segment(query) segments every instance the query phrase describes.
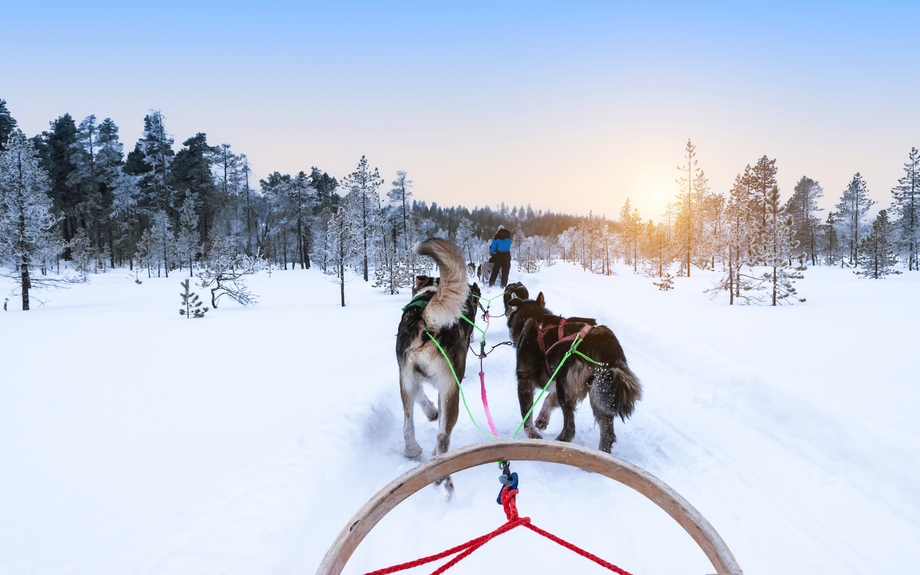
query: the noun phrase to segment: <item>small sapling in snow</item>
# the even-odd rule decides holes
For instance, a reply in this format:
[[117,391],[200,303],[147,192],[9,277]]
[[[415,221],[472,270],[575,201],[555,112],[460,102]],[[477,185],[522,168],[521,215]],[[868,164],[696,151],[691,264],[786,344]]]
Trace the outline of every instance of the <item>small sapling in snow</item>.
[[673,276],[669,273],[667,273],[662,277],[660,282],[653,282],[653,285],[658,286],[660,291],[666,291],[670,290],[674,288],[673,283]]
[[180,314],[189,318],[203,318],[209,307],[203,307],[199,300],[198,295],[190,291],[190,280],[186,278],[181,284],[184,290],[180,295],[182,298],[182,308],[179,309]]

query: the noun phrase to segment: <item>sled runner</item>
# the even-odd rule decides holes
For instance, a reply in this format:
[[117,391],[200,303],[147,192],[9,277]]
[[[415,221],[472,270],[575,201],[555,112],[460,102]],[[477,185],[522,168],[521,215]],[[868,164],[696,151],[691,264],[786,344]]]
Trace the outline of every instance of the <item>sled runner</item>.
[[[397,478],[381,490],[359,510],[338,536],[317,570],[317,575],[338,575],[361,541],[387,513],[412,494],[450,474],[473,467],[497,462],[534,461],[562,464],[601,474],[632,488],[652,501],[679,523],[700,547],[712,564],[717,575],[742,575],[742,571],[726,544],[708,521],[688,502],[664,483],[636,466],[603,452],[568,443],[542,440],[522,441],[490,441],[451,451],[433,458]],[[519,518],[512,500],[517,488],[516,481],[514,485],[502,488],[499,498],[505,509],[509,522],[482,540],[529,522],[527,518]],[[476,540],[441,554],[437,558],[446,557],[448,553],[461,553],[455,560],[441,568],[439,572],[483,544]],[[572,546],[536,528],[531,529],[575,551]],[[394,572],[432,559],[427,559],[380,571]],[[618,573],[623,571],[605,562],[595,561]],[[591,555],[578,550],[584,557]]]

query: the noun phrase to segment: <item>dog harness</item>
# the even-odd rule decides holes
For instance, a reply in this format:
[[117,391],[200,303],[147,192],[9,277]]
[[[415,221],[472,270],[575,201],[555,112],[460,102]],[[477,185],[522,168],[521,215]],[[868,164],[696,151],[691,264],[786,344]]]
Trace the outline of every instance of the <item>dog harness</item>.
[[[558,324],[549,324],[545,326],[542,321],[538,327],[538,343],[541,351],[544,355],[547,371],[552,373],[549,363],[549,353],[564,343],[570,344],[577,338],[583,339],[591,330],[595,326],[585,322],[581,330],[566,336],[564,332],[564,328],[566,324],[566,319],[562,318]],[[558,329],[557,341],[551,344],[547,350],[545,340],[546,334]],[[575,323],[583,323],[581,322],[572,322]]]
[[423,292],[417,295],[406,305],[401,309],[404,313],[408,308],[413,307],[418,307],[424,309],[433,297],[436,292],[435,290]]

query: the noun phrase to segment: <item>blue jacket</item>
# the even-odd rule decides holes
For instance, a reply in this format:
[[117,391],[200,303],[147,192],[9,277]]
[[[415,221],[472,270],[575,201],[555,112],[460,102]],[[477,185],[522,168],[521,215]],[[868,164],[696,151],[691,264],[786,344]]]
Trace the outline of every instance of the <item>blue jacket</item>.
[[493,239],[491,245],[490,249],[490,253],[498,252],[505,253],[510,252],[511,242],[511,238],[507,238],[503,239]]

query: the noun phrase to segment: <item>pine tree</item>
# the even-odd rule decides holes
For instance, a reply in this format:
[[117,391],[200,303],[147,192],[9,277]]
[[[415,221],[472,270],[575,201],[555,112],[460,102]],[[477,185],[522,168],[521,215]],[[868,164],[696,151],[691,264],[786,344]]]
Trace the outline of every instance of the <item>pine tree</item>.
[[[73,148],[77,138],[77,127],[72,117],[67,113],[50,123],[51,130],[33,138],[32,142],[41,159],[41,165],[48,175],[51,188],[50,194],[54,213],[58,215],[59,232],[64,242],[69,241],[80,227],[86,227],[86,223],[80,221],[80,206],[83,201],[82,190],[68,181],[70,174],[75,167],[72,162]],[[63,259],[70,260],[70,253],[65,250]]]
[[209,308],[202,305],[197,294],[190,291],[190,279],[187,278],[179,284],[183,287],[183,292],[179,294],[182,298],[181,306],[179,313],[189,319],[193,318],[203,318]]
[[752,239],[755,235],[751,225],[751,211],[752,207],[749,171],[749,165],[744,175],[738,174],[732,189],[725,215],[727,220],[724,250],[727,258],[725,275],[705,292],[711,292],[714,299],[720,291],[728,291],[730,304],[746,305],[760,302],[762,297],[755,293],[763,289],[761,279],[743,270],[744,266],[752,262]]
[[377,193],[377,188],[384,183],[377,168],[370,170],[366,157],[362,156],[356,171],[343,178],[343,185],[350,190],[349,195],[354,198],[353,202],[360,226],[359,233],[362,239],[363,269],[363,275],[364,281],[369,281],[369,268],[368,264],[369,240],[377,231],[374,226],[376,218],[374,211],[379,207],[379,197]]
[[833,266],[839,259],[842,268],[844,258],[842,257],[839,236],[837,229],[839,225],[836,212],[829,212],[825,223],[820,226],[822,233],[820,247],[825,256],[825,264]]
[[892,189],[894,200],[892,209],[898,217],[895,224],[898,232],[898,240],[902,250],[906,252],[909,271],[920,269],[920,261],[918,261],[918,251],[920,251],[920,153],[917,148],[912,148],[909,157],[909,161],[904,166],[904,176],[898,180],[899,185]]
[[898,260],[893,239],[893,226],[889,220],[886,210],[881,210],[873,223],[871,232],[860,241],[859,264],[863,270],[855,272],[862,277],[881,279],[890,274],[897,274],[901,273],[892,269],[896,265]]
[[295,226],[296,248],[301,264],[301,269],[310,269],[310,258],[309,254],[311,249],[310,241],[312,237],[311,229],[314,197],[312,193],[315,189],[305,172],[301,171],[291,180],[290,192],[288,197],[289,211]]
[[876,202],[869,199],[867,186],[860,173],[856,173],[841,197],[840,201],[836,206],[839,215],[845,226],[845,238],[849,246],[850,265],[857,265],[859,254],[859,229],[867,212]]
[[328,267],[326,272],[335,276],[340,283],[341,299],[341,306],[345,308],[345,269],[360,251],[360,246],[357,241],[359,232],[355,223],[356,219],[353,214],[348,213],[348,207],[359,213],[360,205],[355,205],[361,199],[352,197],[345,206],[339,206],[335,214],[327,223],[326,242],[327,250],[326,259]]
[[686,175],[676,180],[681,189],[686,188],[686,193],[677,196],[678,202],[677,206],[675,238],[677,253],[681,253],[681,273],[688,278],[690,274],[691,256],[692,252],[698,241],[696,230],[693,195],[694,182],[702,175],[697,166],[695,147],[688,138],[685,150],[686,166],[678,166],[678,170],[685,171]]
[[766,226],[766,221],[768,217],[767,209],[766,205],[773,188],[777,183],[776,177],[777,173],[777,169],[775,165],[776,159],[771,160],[765,155],[759,159],[750,172],[751,205],[751,213],[755,222],[761,226]]
[[813,265],[816,265],[817,231],[820,221],[814,214],[822,209],[817,206],[817,199],[823,196],[823,189],[818,182],[803,175],[795,186],[793,195],[788,202],[785,208],[786,213],[794,218],[794,236],[799,245],[798,252],[807,254]]
[[67,179],[68,183],[81,189],[83,201],[79,207],[81,212],[88,212],[92,223],[92,245],[97,251],[101,251],[102,243],[100,225],[100,214],[102,207],[102,200],[97,179],[98,175],[96,164],[96,153],[99,146],[98,135],[99,128],[97,124],[95,115],[90,115],[83,120],[78,127],[75,141],[71,146],[72,150],[71,161],[74,167]]
[[157,209],[162,210],[172,209],[171,203],[173,190],[169,185],[171,164],[175,153],[172,149],[175,140],[165,131],[165,118],[160,111],[152,111],[144,119],[144,129],[141,139],[138,143],[138,147],[143,156],[143,160],[149,167],[149,180],[145,178],[145,184],[149,186],[149,193],[155,200]]
[[17,125],[17,121],[12,116],[6,105],[6,101],[0,98],[0,153],[8,149],[6,144]]
[[774,185],[764,199],[766,218],[757,231],[757,241],[754,246],[754,256],[757,263],[767,267],[768,271],[763,274],[761,282],[771,294],[771,305],[775,306],[789,299],[804,302],[803,298],[798,297],[794,284],[796,279],[802,279],[804,269],[801,265],[794,267],[790,264],[796,246],[792,218],[784,212],[780,206],[780,196],[778,188]]
[[179,228],[176,238],[176,253],[181,267],[183,263],[187,263],[189,267],[189,277],[193,276],[194,270],[193,260],[200,247],[200,236],[198,230],[198,218],[195,208],[196,203],[192,190],[187,190],[180,209]]
[[398,170],[397,173],[397,179],[392,182],[392,189],[387,193],[391,203],[397,206],[399,210],[402,227],[401,227],[404,239],[404,250],[409,251],[408,229],[409,219],[407,208],[408,201],[412,194],[409,190],[412,186],[413,181],[407,179],[407,171]]
[[183,146],[169,164],[169,176],[167,180],[170,189],[178,192],[176,200],[184,202],[187,197],[187,192],[191,192],[194,199],[193,207],[196,215],[196,231],[200,237],[208,237],[212,224],[216,190],[212,175],[212,159],[216,149],[207,143],[205,134],[200,132],[183,142]]
[[51,213],[52,205],[49,197],[50,183],[46,172],[41,167],[34,147],[20,130],[15,130],[6,143],[7,149],[0,153],[0,264],[7,264],[11,269],[8,275],[21,290],[22,308],[25,312],[30,309],[30,289],[52,282],[46,278],[34,276],[31,271],[52,239],[48,231],[55,225],[55,220]]

